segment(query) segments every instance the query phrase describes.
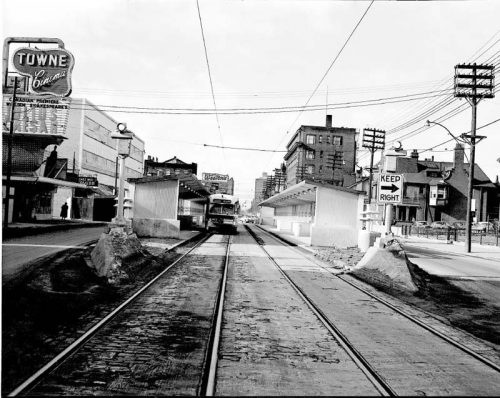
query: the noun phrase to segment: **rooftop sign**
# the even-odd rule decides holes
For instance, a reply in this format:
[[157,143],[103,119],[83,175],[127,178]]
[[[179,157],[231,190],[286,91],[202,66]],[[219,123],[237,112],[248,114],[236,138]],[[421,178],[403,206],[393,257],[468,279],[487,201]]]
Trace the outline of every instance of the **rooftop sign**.
[[229,180],[229,175],[224,175],[216,173],[202,173],[202,180],[206,181],[215,182],[228,182]]
[[61,48],[45,49],[23,47],[18,49],[14,52],[12,60],[14,68],[22,75],[30,78],[29,89],[33,94],[44,95],[52,95],[64,97],[69,96],[71,92],[71,74],[74,64],[74,58],[72,54],[66,50]]

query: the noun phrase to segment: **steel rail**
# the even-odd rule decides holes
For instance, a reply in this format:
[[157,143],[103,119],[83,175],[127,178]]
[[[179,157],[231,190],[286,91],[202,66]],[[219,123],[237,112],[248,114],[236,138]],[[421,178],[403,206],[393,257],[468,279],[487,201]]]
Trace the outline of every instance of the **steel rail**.
[[[372,293],[353,282],[349,281],[342,276],[334,273],[327,268],[315,262],[319,266],[326,270],[336,277],[360,291],[368,295],[377,301],[386,306],[416,324],[452,345],[475,358],[476,359],[500,373],[500,366],[464,345],[441,332],[404,311],[398,308],[384,299]],[[258,228],[274,239],[286,245],[286,241],[277,237],[260,227]],[[300,251],[296,249],[291,245],[289,245],[290,248],[303,255]]]
[[390,308],[411,321],[440,338],[463,351],[488,366],[500,373],[500,366],[460,343],[416,318],[383,299],[377,296],[352,282],[347,280],[340,275],[336,275],[338,278],[371,297]]
[[303,291],[283,270],[259,241],[254,231],[250,227],[245,226],[247,230],[264,252],[277,268],[283,276],[318,319],[338,342],[349,356],[379,392],[383,396],[396,396],[396,394],[385,380],[369,363],[347,338],[325,315],[307,296]]
[[124,309],[132,303],[154,283],[179,262],[195,249],[207,240],[212,235],[208,235],[203,239],[202,239],[190,249],[142,287],[135,293],[116,308],[110,313],[61,352],[26,380],[10,393],[9,392],[8,397],[15,397],[25,390],[33,386],[37,382],[46,374],[59,365],[67,358],[74,353],[97,333],[101,329],[112,320]]
[[216,306],[214,313],[216,314],[215,321],[215,325],[213,329],[213,333],[211,334],[206,365],[205,367],[208,371],[202,388],[201,395],[204,396],[215,396],[217,366],[218,362],[218,355],[222,325],[223,312],[229,262],[229,258],[231,242],[231,235],[227,242],[223,273],[218,294]]

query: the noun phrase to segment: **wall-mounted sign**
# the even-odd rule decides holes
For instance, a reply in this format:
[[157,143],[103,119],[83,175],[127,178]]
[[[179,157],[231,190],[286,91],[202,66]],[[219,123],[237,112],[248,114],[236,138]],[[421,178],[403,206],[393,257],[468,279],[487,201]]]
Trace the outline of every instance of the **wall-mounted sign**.
[[22,75],[30,78],[29,88],[30,92],[40,95],[52,95],[64,97],[69,96],[71,92],[71,74],[74,64],[74,58],[72,54],[66,50],[61,48],[45,49],[23,47],[17,49],[13,54],[12,62],[15,69]]
[[216,173],[202,173],[202,180],[206,181],[215,182],[227,182],[229,179],[229,175],[224,175]]
[[[14,132],[27,133],[34,133],[65,134],[71,102],[71,98],[45,98],[33,95],[20,95],[16,97],[13,128]],[[3,96],[2,109],[3,121],[9,126],[11,115],[12,96]]]
[[378,203],[392,203],[396,204],[402,202],[402,198],[403,176],[400,174],[380,174],[379,182],[378,187]]
[[80,176],[78,177],[78,181],[80,184],[84,184],[88,186],[98,186],[98,182],[97,177],[93,176]]

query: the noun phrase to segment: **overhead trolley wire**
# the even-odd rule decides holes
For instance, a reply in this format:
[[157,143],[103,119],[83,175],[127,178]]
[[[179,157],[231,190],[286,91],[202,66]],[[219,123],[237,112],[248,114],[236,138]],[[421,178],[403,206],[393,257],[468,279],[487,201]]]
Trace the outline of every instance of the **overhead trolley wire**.
[[290,130],[305,110],[310,101],[317,91],[320,86],[343,51],[356,31],[372,6],[375,0],[371,0],[370,4],[368,6],[360,18],[342,46],[326,71],[307,100],[304,106],[301,107],[297,116],[291,124],[282,138],[279,142],[275,149],[279,147],[288,134]]
[[[217,107],[216,103],[215,98],[213,83],[210,67],[207,49],[202,20],[201,13],[198,0],[196,0],[197,8],[199,19],[202,37],[207,68],[209,77],[210,84],[214,108],[219,134],[221,145],[223,145],[223,141],[218,112],[217,111]],[[223,151],[223,156],[225,157],[224,149]]]
[[[313,91],[306,102],[304,107],[308,105],[310,101],[330,71],[337,60],[338,59],[357,29],[360,25],[363,20],[372,6],[375,0],[371,0],[370,4],[368,6],[363,14],[347,38],[343,45],[335,57],[326,71],[323,75]],[[299,113],[288,129],[287,133],[284,135],[288,134],[288,132],[299,118],[303,111],[300,111]]]

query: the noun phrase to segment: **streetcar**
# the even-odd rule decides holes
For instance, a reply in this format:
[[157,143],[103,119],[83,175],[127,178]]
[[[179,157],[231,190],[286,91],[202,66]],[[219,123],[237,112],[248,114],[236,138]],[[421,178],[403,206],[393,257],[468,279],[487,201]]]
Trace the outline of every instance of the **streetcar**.
[[237,233],[237,222],[240,209],[239,200],[235,196],[226,194],[212,194],[209,198],[209,203],[207,215],[207,227],[208,231],[226,232]]

